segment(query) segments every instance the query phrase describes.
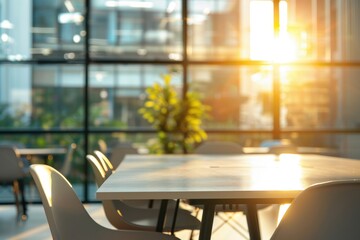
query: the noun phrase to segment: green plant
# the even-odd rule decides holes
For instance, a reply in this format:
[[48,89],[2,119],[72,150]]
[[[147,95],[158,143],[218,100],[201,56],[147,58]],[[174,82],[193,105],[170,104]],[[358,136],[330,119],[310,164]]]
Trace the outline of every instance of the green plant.
[[172,153],[180,151],[186,154],[195,143],[199,143],[207,138],[205,131],[201,128],[203,118],[205,117],[209,107],[203,105],[198,94],[194,92],[189,91],[181,98],[174,87],[171,83],[171,75],[165,75],[161,78],[163,79],[163,84],[156,83],[146,89],[147,97],[142,108],[139,109],[139,112],[145,120],[147,120],[157,131],[157,141],[153,142],[150,147],[150,152],[161,153]]

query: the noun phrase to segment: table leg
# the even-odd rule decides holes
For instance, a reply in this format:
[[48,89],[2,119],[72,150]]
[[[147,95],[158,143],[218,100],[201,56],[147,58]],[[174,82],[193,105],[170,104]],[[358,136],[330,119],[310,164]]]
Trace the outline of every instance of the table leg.
[[257,207],[256,204],[247,204],[247,210],[246,215],[249,232],[250,238],[252,240],[261,240],[261,238],[259,226],[257,211]]
[[25,197],[25,184],[24,179],[20,179],[19,182],[19,188],[21,195],[21,201],[22,205],[23,213],[21,217],[22,220],[27,220],[27,203]]
[[205,203],[204,206],[201,224],[199,240],[210,240],[211,238],[212,229],[214,216],[215,206],[215,204],[211,203]]
[[157,233],[158,232],[162,232],[164,227],[166,215],[167,208],[168,202],[168,200],[164,199],[165,200],[161,200],[161,204],[160,206],[158,220],[156,228]]
[[172,221],[171,231],[171,235],[174,235],[175,231],[176,222],[177,218],[178,211],[179,209],[180,199],[177,199],[176,204],[174,211],[173,222]]

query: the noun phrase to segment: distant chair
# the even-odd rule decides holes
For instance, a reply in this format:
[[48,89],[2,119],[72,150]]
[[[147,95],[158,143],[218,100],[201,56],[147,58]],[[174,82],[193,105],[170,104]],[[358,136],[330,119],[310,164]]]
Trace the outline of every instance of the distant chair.
[[71,165],[73,161],[74,153],[77,147],[78,146],[74,143],[71,143],[69,146],[65,156],[64,161],[60,170],[60,173],[65,176],[68,176],[70,173],[71,169]]
[[360,239],[360,179],[356,180],[329,182],[315,185],[305,190],[293,201],[273,234],[270,240],[301,240],[306,239],[347,240]]
[[196,148],[195,151],[196,154],[213,154],[217,155],[222,154],[241,154],[243,153],[242,146],[238,144],[233,142],[219,141],[205,141]]
[[94,221],[85,209],[77,196],[70,183],[56,170],[50,166],[39,164],[34,164],[30,166],[30,172],[33,177],[41,198],[52,235],[53,239],[57,240],[62,239],[84,239],[95,240],[99,239],[134,240],[141,240],[145,239],[150,240],[176,240],[175,236],[166,235],[161,233],[153,232],[127,231],[114,230],[103,227]]
[[138,154],[138,153],[137,149],[127,144],[123,144],[115,147],[111,150],[110,160],[115,169],[118,167],[123,160],[126,155],[129,154]]
[[[155,232],[159,213],[159,209],[149,208],[139,208],[131,206],[120,200],[104,200],[103,203],[104,210],[108,220],[113,226],[119,229],[136,230],[151,231]],[[167,210],[166,220],[164,226],[164,231],[167,232],[178,231],[187,229],[192,230],[196,230],[200,229],[200,221],[189,212],[179,208],[176,215],[176,224],[173,226],[173,222],[175,211],[174,207]],[[106,178],[106,175],[101,163],[92,155],[87,155],[87,158],[91,166],[95,176],[95,180],[98,187],[102,185]]]
[[[24,183],[24,179],[28,174],[29,169],[28,168],[28,164],[23,160],[20,157],[16,152],[16,149],[10,146],[0,146],[0,183],[11,184],[13,185],[13,190],[17,209],[18,215],[23,220],[27,220],[27,207],[25,198]],[[20,211],[19,194],[21,197],[22,211]]]
[[98,146],[101,152],[106,153],[107,153],[108,149],[106,142],[102,139],[99,139],[98,142]]

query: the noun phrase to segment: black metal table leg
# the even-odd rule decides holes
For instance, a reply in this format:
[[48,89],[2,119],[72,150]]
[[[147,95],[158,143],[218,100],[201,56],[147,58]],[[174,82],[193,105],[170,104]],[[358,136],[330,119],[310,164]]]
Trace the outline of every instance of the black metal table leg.
[[205,203],[204,206],[201,224],[199,240],[210,240],[211,238],[212,229],[214,217],[215,205],[214,203]]
[[164,199],[165,200],[161,200],[161,204],[160,206],[158,220],[156,228],[157,233],[158,232],[162,232],[164,227],[166,216],[167,207],[168,203],[168,200]]
[[171,231],[171,235],[174,235],[175,231],[176,222],[177,218],[178,211],[179,209],[180,199],[177,199],[176,204],[174,211],[173,222],[172,221]]
[[247,210],[246,215],[249,232],[250,238],[252,240],[261,240],[261,238],[259,226],[257,211],[257,207],[256,204],[247,204]]

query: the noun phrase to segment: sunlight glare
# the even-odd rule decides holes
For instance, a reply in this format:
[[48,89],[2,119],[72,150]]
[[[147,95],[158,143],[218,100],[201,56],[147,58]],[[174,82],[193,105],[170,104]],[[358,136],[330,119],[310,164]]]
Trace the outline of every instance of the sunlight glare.
[[297,54],[297,46],[296,41],[289,33],[287,29],[287,16],[288,6],[286,1],[280,1],[279,9],[280,25],[278,36],[275,36],[274,25],[273,3],[270,1],[250,1],[250,58],[254,60],[261,60],[277,62],[286,62],[296,60]]
[[267,166],[260,170],[258,169],[251,173],[252,178],[256,184],[258,188],[268,189],[272,189],[273,186],[276,186],[283,190],[289,190],[293,189],[302,188],[302,184],[301,180],[302,170],[298,167],[301,159],[300,155],[294,154],[281,154],[278,156],[273,156],[273,160],[269,162],[268,166]]

